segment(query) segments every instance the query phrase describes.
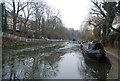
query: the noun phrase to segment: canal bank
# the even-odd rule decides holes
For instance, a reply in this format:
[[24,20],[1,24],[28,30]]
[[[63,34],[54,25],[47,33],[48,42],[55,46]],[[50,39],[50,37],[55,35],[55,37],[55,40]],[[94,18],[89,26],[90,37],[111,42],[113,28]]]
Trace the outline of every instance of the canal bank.
[[119,50],[115,51],[113,51],[111,52],[110,50],[106,49],[107,54],[106,52],[107,55],[105,55],[109,58],[112,65],[111,68],[109,76],[108,74],[108,79],[120,79],[120,68],[119,70],[120,66],[120,60],[119,56],[120,58],[119,54]]
[[31,41],[27,42],[28,41],[22,41],[11,38],[6,37],[2,37],[2,49],[7,49],[11,48],[9,49],[14,48],[23,48],[27,46],[40,45],[53,43],[58,42],[65,42],[61,40],[57,41],[59,40],[51,40],[47,41],[45,40],[33,41],[29,42]]
[[96,63],[92,63],[88,60],[85,60],[82,53],[81,54],[80,45],[73,42],[56,42],[54,43],[42,45],[37,45],[29,47],[17,49],[17,51],[15,48],[7,50],[8,49],[4,49],[3,52],[3,75],[2,73],[3,79],[17,78],[20,79],[117,79],[118,74],[111,68],[116,68],[116,66],[112,63],[100,63],[102,64]]

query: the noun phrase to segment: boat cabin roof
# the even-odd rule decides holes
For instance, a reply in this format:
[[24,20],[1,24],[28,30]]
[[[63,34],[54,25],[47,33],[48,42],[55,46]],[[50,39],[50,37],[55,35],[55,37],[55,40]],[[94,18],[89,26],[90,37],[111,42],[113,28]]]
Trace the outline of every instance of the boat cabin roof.
[[90,50],[104,50],[104,48],[102,44],[100,43],[95,43],[89,44],[87,43],[83,45],[83,49]]

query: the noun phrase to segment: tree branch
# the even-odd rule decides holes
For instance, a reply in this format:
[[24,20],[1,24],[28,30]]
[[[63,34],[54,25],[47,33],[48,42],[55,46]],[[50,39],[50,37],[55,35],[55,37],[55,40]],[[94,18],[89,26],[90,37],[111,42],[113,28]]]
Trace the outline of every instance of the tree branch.
[[96,1],[96,4],[93,0],[92,2],[100,11],[100,13],[104,16],[102,17],[106,17],[105,13],[104,13],[100,7]]
[[99,11],[98,11],[92,8],[91,10],[95,12],[101,12]]
[[120,33],[120,31],[116,29],[111,26],[111,29],[119,33]]
[[20,10],[19,8],[18,12],[24,9],[28,4],[24,5]]

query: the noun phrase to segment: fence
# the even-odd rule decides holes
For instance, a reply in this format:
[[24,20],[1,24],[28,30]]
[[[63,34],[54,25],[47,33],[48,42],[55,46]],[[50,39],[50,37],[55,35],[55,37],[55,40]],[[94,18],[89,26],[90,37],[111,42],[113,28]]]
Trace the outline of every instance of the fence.
[[5,37],[12,38],[17,40],[29,42],[34,41],[41,41],[41,39],[33,39],[22,37],[17,36],[12,34],[7,33],[3,33],[3,37]]

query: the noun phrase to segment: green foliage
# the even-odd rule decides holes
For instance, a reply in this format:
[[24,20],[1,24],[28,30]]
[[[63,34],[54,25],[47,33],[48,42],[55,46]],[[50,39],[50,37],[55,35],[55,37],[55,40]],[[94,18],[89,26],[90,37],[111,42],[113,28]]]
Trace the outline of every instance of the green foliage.
[[33,38],[34,36],[34,32],[30,31],[27,31],[27,37],[29,38]]
[[[101,16],[103,17],[101,22],[100,23],[99,28],[101,28],[102,32],[102,34],[100,35],[102,38],[102,43],[105,45],[107,45],[110,40],[110,44],[111,42],[113,44],[116,34],[113,35],[113,34],[109,36],[110,32],[111,34],[111,29],[115,32],[120,33],[120,30],[116,29],[113,27],[112,28],[112,24],[116,16],[116,13],[120,12],[119,11],[119,6],[120,0],[119,3],[115,2],[104,2],[106,1],[100,2],[95,0],[91,2],[93,3],[95,7],[93,9],[92,7],[92,12],[98,16],[98,17]],[[96,35],[95,38],[97,37],[98,38],[97,34],[94,35]],[[97,24],[99,23],[94,22]],[[96,33],[95,31],[94,33]]]

